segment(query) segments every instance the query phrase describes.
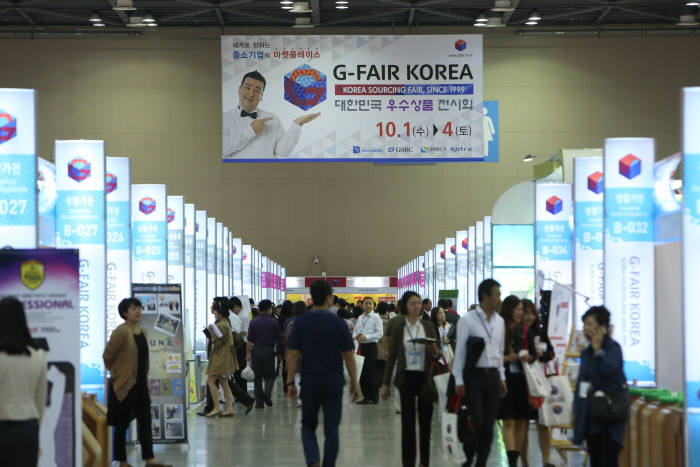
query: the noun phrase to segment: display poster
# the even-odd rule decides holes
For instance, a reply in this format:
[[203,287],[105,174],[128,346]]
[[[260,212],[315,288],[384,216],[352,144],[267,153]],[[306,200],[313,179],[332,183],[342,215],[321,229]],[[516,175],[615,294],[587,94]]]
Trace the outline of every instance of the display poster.
[[11,296],[23,302],[31,338],[46,339],[49,350],[47,354],[48,368],[47,374],[48,388],[44,412],[39,431],[41,458],[40,465],[71,466],[82,466],[82,409],[79,383],[81,379],[80,347],[83,340],[80,322],[81,318],[79,296],[79,255],[77,250],[0,250],[0,298]]
[[573,214],[572,203],[571,185],[562,183],[537,183],[535,189],[536,256],[535,267],[537,272],[544,275],[545,282],[543,288],[550,291],[554,281],[566,285],[572,285],[573,240],[572,225],[572,218]]
[[239,295],[243,294],[243,276],[242,263],[243,247],[241,238],[233,238],[232,247],[232,264],[233,286],[233,291],[232,295]]
[[589,298],[589,305],[599,305],[604,303],[604,269],[603,246],[603,202],[604,190],[603,167],[603,157],[576,157],[574,161],[574,217],[575,221],[574,234],[574,289],[581,295],[577,295],[574,302],[575,317],[574,321],[578,329],[582,329],[582,323],[580,318],[589,306],[585,301],[585,297]]
[[475,226],[476,242],[476,271],[475,269],[476,276],[475,281],[477,289],[479,285],[484,279],[483,270],[484,272],[484,228],[483,221],[477,221]]
[[214,321],[213,315],[209,312],[209,308],[217,294],[217,277],[216,273],[217,259],[217,251],[216,242],[217,236],[216,219],[208,216],[207,221],[207,276],[206,325],[212,324]]
[[221,36],[222,69],[222,146],[224,162],[325,160],[330,161],[485,161],[484,142],[489,140],[482,135],[484,119],[483,95],[482,35],[363,35]]
[[196,210],[195,215],[195,312],[194,324],[195,346],[195,352],[206,352],[206,338],[202,331],[207,325],[210,305],[208,293],[207,253],[208,249],[207,242],[208,235],[207,222],[207,211],[203,210]]
[[564,362],[567,347],[569,343],[571,327],[570,321],[572,314],[572,292],[556,282],[552,288],[549,311],[548,326],[547,332],[555,352],[555,356],[558,366],[561,368]]
[[110,337],[113,330],[124,321],[118,313],[118,305],[121,300],[130,296],[131,290],[131,228],[130,197],[131,193],[130,166],[130,159],[126,157],[107,157],[105,184],[107,215],[106,219],[107,227],[107,238],[106,297],[106,341]]
[[434,248],[435,272],[435,291],[434,289],[435,299],[434,301],[436,304],[440,289],[441,290],[445,290],[445,248],[444,243],[438,243]]
[[456,289],[456,243],[454,237],[449,237],[445,239],[444,249],[445,253],[445,286],[446,290],[452,290]]
[[133,184],[131,190],[132,253],[132,281],[136,283],[167,283],[168,274],[167,255],[167,202],[166,185],[160,184]]
[[35,91],[31,89],[0,89],[0,248],[10,247],[15,248],[37,248],[37,171],[35,109]]
[[167,196],[167,223],[168,267],[168,284],[180,284],[184,304],[184,288],[185,276],[184,253],[184,196]]
[[604,155],[604,203],[605,221],[604,250],[605,304],[612,312],[613,337],[622,345],[624,360],[624,370],[628,380],[636,380],[639,386],[655,386],[655,328],[654,245],[654,178],[655,144],[653,138],[613,138],[605,140]]
[[461,230],[456,232],[455,236],[456,242],[456,288],[458,291],[458,296],[456,306],[456,310],[460,315],[466,312],[469,306],[468,279],[468,230]]
[[696,335],[696,330],[700,328],[700,317],[698,313],[695,293],[700,287],[700,248],[700,87],[683,89],[683,236],[682,252],[683,256],[684,322],[685,379],[686,410],[688,441],[688,461],[686,465],[692,466],[700,464],[700,359],[696,358],[700,353],[700,342]]
[[185,274],[184,287],[182,288],[183,294],[185,334],[186,338],[185,343],[185,350],[187,358],[191,360],[194,347],[194,336],[195,330],[194,326],[195,298],[195,204],[188,203],[184,205],[184,252]]
[[420,256],[416,259],[416,263],[418,268],[418,281],[419,293],[422,297],[426,297],[426,291],[425,268],[425,263],[424,256]]
[[242,254],[241,258],[242,264],[242,294],[249,297],[253,297],[252,272],[252,247],[249,245],[242,245]]
[[467,253],[468,257],[468,300],[469,306],[479,303],[477,293],[479,284],[476,281],[476,227],[471,225],[468,229],[468,249]]
[[154,444],[187,443],[188,435],[186,403],[188,394],[186,377],[187,373],[183,342],[184,342],[183,310],[180,284],[133,284],[133,295],[142,302],[156,305],[144,308],[140,325],[145,329],[150,353],[150,361],[148,377],[148,384],[151,402],[151,430]]
[[79,268],[80,280],[79,286],[81,366],[81,389],[86,392],[95,393],[103,400],[104,380],[104,367],[102,357],[105,342],[106,278],[106,259],[105,167],[104,142],[83,140],[69,141],[56,140],[55,145],[55,160],[57,171],[56,240],[57,248],[79,249],[80,258]]
[[38,158],[37,186],[38,190],[37,200],[38,212],[38,247],[55,248],[56,236],[55,230],[56,204],[57,195],[56,188],[56,172],[54,164],[42,158]]
[[485,216],[483,221],[484,237],[484,261],[483,276],[485,279],[492,278],[493,274],[492,247],[492,227],[491,216]]

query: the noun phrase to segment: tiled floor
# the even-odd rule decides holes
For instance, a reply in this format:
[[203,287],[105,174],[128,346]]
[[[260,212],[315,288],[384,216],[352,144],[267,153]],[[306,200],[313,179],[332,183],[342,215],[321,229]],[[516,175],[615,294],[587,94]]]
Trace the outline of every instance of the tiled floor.
[[[305,465],[300,437],[301,409],[296,409],[296,402],[287,399],[277,386],[274,393],[274,408],[254,409],[245,417],[243,406],[236,405],[236,414],[234,418],[210,419],[195,415],[193,410],[189,415],[189,445],[155,445],[155,452],[158,460],[180,466],[301,467]],[[340,427],[341,445],[337,466],[401,466],[400,416],[395,414],[391,400],[371,406],[344,405],[342,422]],[[439,414],[434,413],[431,458],[431,466],[450,466],[442,453]],[[499,435],[494,441],[488,466],[508,466],[502,441]],[[541,466],[541,461],[534,425],[530,431],[529,466]],[[580,456],[575,454],[569,456],[569,463],[564,464],[558,454],[552,453],[552,460],[556,465],[581,466]],[[135,466],[143,465],[139,448],[129,448],[129,461]],[[322,447],[322,424],[317,432]]]

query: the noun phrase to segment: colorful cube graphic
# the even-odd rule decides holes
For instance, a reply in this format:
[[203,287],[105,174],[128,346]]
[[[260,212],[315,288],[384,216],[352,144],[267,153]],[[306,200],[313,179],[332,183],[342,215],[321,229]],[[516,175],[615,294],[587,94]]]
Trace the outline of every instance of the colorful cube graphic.
[[139,210],[144,214],[148,215],[154,212],[156,208],[156,203],[154,199],[150,197],[143,197],[139,202]]
[[115,191],[117,187],[117,178],[114,174],[110,173],[106,173],[106,177],[105,190],[107,194],[111,193]]
[[600,171],[596,171],[588,177],[588,189],[594,193],[599,194],[603,192],[603,175]]
[[619,173],[628,179],[632,179],[641,174],[641,160],[637,157],[632,154],[628,154],[619,160]]
[[546,210],[553,215],[555,215],[562,211],[563,207],[563,203],[561,199],[556,196],[552,196],[546,200]]
[[82,158],[74,158],[68,165],[68,176],[72,179],[79,183],[86,179],[90,176],[91,172],[91,164]]
[[0,110],[0,144],[5,142],[11,139],[16,136],[17,127],[17,123],[16,118],[7,112]]
[[465,40],[461,39],[455,42],[455,49],[459,51],[464,51],[466,48],[466,44]]
[[307,110],[326,100],[326,76],[322,73],[306,64],[304,64],[285,75],[284,80],[284,96],[287,101],[303,110]]

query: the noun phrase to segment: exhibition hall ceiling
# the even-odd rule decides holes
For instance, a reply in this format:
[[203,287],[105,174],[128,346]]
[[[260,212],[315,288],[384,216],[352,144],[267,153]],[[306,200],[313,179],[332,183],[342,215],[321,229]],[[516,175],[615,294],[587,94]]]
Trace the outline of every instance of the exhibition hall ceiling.
[[[0,5],[0,29],[45,29],[53,26],[92,27],[96,24],[104,25],[106,30],[128,26],[136,28],[152,25],[163,28],[177,27],[291,27],[297,22],[306,27],[312,26],[319,30],[332,27],[450,26],[473,26],[479,17],[489,26],[515,28],[526,30],[572,27],[591,28],[697,28],[698,9],[691,0],[460,0],[349,0],[343,3],[332,0],[310,0],[306,2],[281,2],[277,0],[1,0]],[[532,24],[525,24],[534,17],[541,18]],[[492,11],[495,6],[501,7],[499,11]]]

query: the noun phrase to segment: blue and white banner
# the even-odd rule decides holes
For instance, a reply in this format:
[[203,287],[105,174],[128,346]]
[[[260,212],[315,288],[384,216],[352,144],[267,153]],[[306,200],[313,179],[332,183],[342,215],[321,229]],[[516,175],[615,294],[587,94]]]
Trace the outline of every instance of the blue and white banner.
[[131,193],[130,166],[130,159],[126,157],[107,157],[105,184],[107,215],[106,219],[107,227],[107,241],[106,296],[107,307],[106,318],[106,339],[108,340],[113,330],[124,320],[119,316],[117,306],[121,300],[131,296],[131,243],[130,198]]
[[185,276],[183,292],[184,314],[186,329],[186,345],[185,347],[187,358],[191,358],[194,347],[194,340],[195,330],[194,326],[195,300],[195,204],[186,203],[184,207],[184,252]]
[[57,171],[56,238],[57,248],[79,249],[80,258],[79,266],[81,369],[81,385],[83,390],[100,395],[104,388],[104,369],[102,357],[105,342],[106,278],[106,252],[105,165],[104,142],[83,140],[61,141],[55,141],[55,159]]
[[434,286],[433,271],[432,254],[432,250],[428,250],[424,255],[425,267],[425,274],[426,294],[425,298],[429,298],[432,299],[433,295]]
[[224,263],[223,259],[224,251],[224,235],[223,224],[217,221],[216,226],[216,296],[224,296],[224,290],[223,286],[224,280],[224,273],[223,269]]
[[244,295],[243,286],[243,272],[242,268],[243,246],[241,238],[233,238],[232,249],[232,259],[233,287],[233,291],[232,295],[238,296],[240,295]]
[[484,253],[483,252],[484,259],[483,276],[485,279],[492,278],[493,273],[492,252],[492,229],[491,216],[485,216],[483,221]]
[[55,231],[56,209],[56,172],[54,164],[42,158],[38,158],[37,186],[38,192],[37,198],[38,210],[38,247],[55,248],[56,235]]
[[476,275],[475,279],[476,287],[484,280],[484,231],[483,221],[477,221],[475,226],[476,242]]
[[417,265],[418,285],[418,292],[421,297],[425,297],[426,296],[425,292],[426,288],[425,277],[425,265],[424,256],[420,256],[415,260]]
[[168,276],[167,255],[167,203],[166,186],[161,184],[133,184],[131,194],[132,248],[132,283],[151,283],[162,284],[167,283]]
[[242,248],[242,295],[253,298],[252,272],[253,272],[252,261],[253,254],[251,245],[243,245]]
[[261,276],[262,266],[261,262],[262,258],[262,253],[253,247],[254,259],[254,271],[253,278],[255,286],[255,299],[258,303],[263,297]]
[[184,262],[184,196],[167,196],[167,217],[168,271],[168,284],[180,284],[182,293],[184,298],[185,265]]
[[216,273],[217,257],[216,240],[217,234],[216,219],[208,216],[207,221],[207,284],[207,306],[206,321],[207,325],[211,324],[215,321],[209,310],[209,308],[217,294],[217,278]]
[[456,290],[456,245],[454,237],[447,237],[444,244],[445,258],[445,286],[446,290]]
[[261,277],[262,299],[272,299],[271,293],[271,289],[269,281],[269,262],[268,257],[262,256],[261,261]]
[[566,285],[572,285],[573,249],[572,217],[573,213],[571,184],[555,183],[536,183],[535,188],[535,197],[536,251],[535,266],[537,273],[542,273],[545,280],[542,289],[551,290],[554,281]]
[[700,361],[697,357],[700,353],[700,341],[696,333],[700,326],[700,317],[698,311],[696,291],[700,290],[700,219],[700,87],[683,89],[683,246],[684,334],[685,350],[685,384],[688,443],[689,448],[687,465],[691,466],[700,465]]
[[36,175],[37,171],[35,109],[35,91],[31,89],[0,89],[0,248],[8,247],[17,248],[37,248],[37,186]]
[[208,236],[207,211],[203,210],[196,210],[195,215],[195,301],[194,335],[195,333],[195,352],[206,352],[206,339],[202,331],[207,326],[210,307],[208,288],[208,271],[207,267],[208,263],[207,258],[208,249],[207,240]]
[[604,204],[605,220],[604,249],[605,305],[612,313],[613,336],[622,346],[624,358],[624,369],[628,380],[636,380],[640,386],[655,386],[655,341],[654,232],[654,176],[655,144],[653,138],[613,138],[605,140],[604,157]]
[[[604,264],[603,249],[604,197],[603,159],[599,157],[576,157],[574,161],[574,198],[575,202],[574,215],[575,222],[574,275],[574,289],[589,298],[589,305],[599,305],[604,303]],[[585,298],[580,295],[575,295],[575,323],[578,329],[582,329],[582,323],[580,318],[587,309]]]
[[468,259],[468,300],[469,306],[478,303],[477,294],[478,283],[476,283],[476,227],[471,225],[468,229],[468,253],[467,251]]
[[435,289],[434,293],[436,302],[439,297],[439,293],[441,290],[445,290],[445,247],[444,243],[440,243],[435,245],[434,250],[434,256],[435,268],[434,273]]
[[223,265],[224,275],[224,288],[223,292],[226,297],[231,296],[231,235],[229,231],[228,227],[224,227],[224,249],[223,247],[224,255],[223,259],[224,267]]
[[459,293],[456,308],[457,312],[461,315],[467,311],[469,306],[468,279],[468,230],[456,231],[456,287]]

